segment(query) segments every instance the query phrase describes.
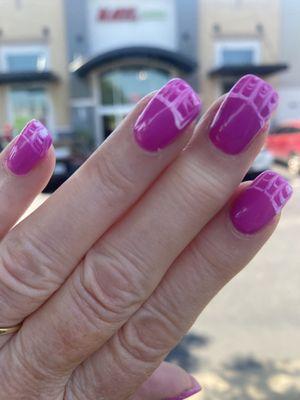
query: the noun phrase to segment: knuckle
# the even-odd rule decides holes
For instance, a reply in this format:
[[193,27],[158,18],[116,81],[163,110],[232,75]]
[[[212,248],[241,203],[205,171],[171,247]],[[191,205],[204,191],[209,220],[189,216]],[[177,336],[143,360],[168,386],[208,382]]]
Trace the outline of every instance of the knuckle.
[[101,157],[96,157],[95,162],[93,165],[93,170],[96,176],[96,182],[98,182],[101,193],[106,197],[109,202],[111,202],[111,199],[117,200],[123,198],[124,195],[128,195],[134,187],[135,183],[132,177],[130,177],[123,165],[119,165],[117,161],[118,157],[115,157],[113,153],[109,149],[108,145],[105,150],[101,153]]
[[[220,246],[216,250],[217,242],[209,240],[208,235],[203,235],[200,242],[197,241],[190,246],[190,253],[192,264],[196,267],[201,266],[201,278],[208,284],[203,285],[203,290],[209,290],[214,293],[216,288],[220,288],[233,276],[236,269],[233,256],[229,255],[230,249],[227,251]],[[198,267],[196,273],[199,275]],[[237,249],[233,249],[235,254]],[[208,294],[211,296],[214,294],[210,293]]]
[[115,323],[119,323],[137,309],[143,300],[143,289],[146,278],[145,274],[140,272],[141,268],[137,268],[138,256],[129,257],[127,252],[126,256],[118,249],[103,245],[96,249],[93,249],[89,252],[78,270],[76,277],[73,282],[73,293],[77,306],[81,308],[81,312],[93,322],[97,324],[102,322]]
[[1,244],[0,263],[2,268],[1,281],[7,287],[14,292],[23,295],[29,296],[36,299],[43,298],[48,293],[50,284],[57,280],[52,267],[56,260],[52,259],[51,253],[41,241],[27,234],[26,236],[11,233]]
[[161,306],[146,304],[140,310],[138,317],[132,320],[118,331],[118,341],[123,351],[130,355],[133,361],[137,361],[149,363],[155,363],[164,357],[177,342],[179,340],[182,333],[176,318],[172,318],[172,316],[167,309]]
[[[181,166],[174,171],[172,177],[175,181],[175,187],[180,188],[174,195],[179,204],[183,205],[186,212],[195,212],[196,209],[198,214],[204,213],[218,206],[224,195],[224,183],[218,176],[211,171],[208,172],[200,162],[197,157],[188,157]],[[202,196],[198,196],[200,192]]]
[[60,376],[54,376],[46,367],[45,357],[38,359],[36,356],[36,349],[25,340],[21,334],[16,336],[13,345],[9,344],[1,354],[3,363],[13,366],[7,374],[3,367],[0,376],[2,393],[6,394],[5,398],[14,399],[31,399],[44,398],[51,393],[51,398],[61,398],[65,382]]

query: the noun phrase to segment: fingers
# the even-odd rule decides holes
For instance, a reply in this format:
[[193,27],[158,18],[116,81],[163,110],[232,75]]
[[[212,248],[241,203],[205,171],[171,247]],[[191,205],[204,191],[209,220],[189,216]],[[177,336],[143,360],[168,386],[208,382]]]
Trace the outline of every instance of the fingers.
[[[0,279],[0,294],[3,306],[0,313],[0,320],[11,325],[18,323],[42,304],[61,284],[95,241],[139,198],[149,185],[178,154],[187,142],[192,132],[192,127],[188,126],[196,117],[201,105],[196,95],[188,85],[178,79],[170,83],[151,100],[149,96],[141,102],[116,131],[70,180],[33,214],[10,232],[0,245],[0,264],[2,268]],[[149,145],[149,138],[143,136],[143,127],[146,125],[157,132],[156,149],[153,144]],[[147,109],[137,124],[135,134],[140,138],[135,140],[133,129],[137,119],[147,104]],[[169,96],[176,100],[175,104],[168,105]],[[172,117],[176,111],[180,117],[179,122]],[[166,138],[160,143],[159,138]],[[143,148],[138,144],[143,142]],[[183,103],[187,108],[182,109]]]
[[[138,203],[94,245],[80,265],[59,292],[26,323],[18,336],[28,350],[33,347],[38,350],[40,360],[48,360],[53,370],[65,368],[67,374],[108,340],[138,309],[146,300],[157,286],[169,267],[190,242],[224,205],[244,175],[250,163],[254,159],[264,140],[263,134],[257,135],[252,145],[243,152],[234,156],[222,152],[212,144],[209,138],[209,129],[214,116],[211,112],[199,126],[191,144],[160,177]],[[33,343],[31,330],[38,332]],[[57,347],[65,349],[62,353],[52,350]],[[48,347],[43,346],[46,336]],[[64,338],[72,338],[67,344]]]
[[132,400],[184,400],[201,391],[201,387],[198,382],[194,378],[181,368],[179,366],[165,362],[163,362],[136,392],[132,398]]
[[42,124],[37,121],[31,121],[23,130],[19,136],[3,151],[0,157],[0,225],[0,238],[2,238],[7,232],[17,221],[38,194],[40,193],[47,183],[53,171],[55,159],[53,149],[50,149],[52,141],[50,134]]
[[[103,396],[107,399],[124,398],[133,390],[131,382],[142,382],[145,375],[151,374],[165,356],[189,328],[202,310],[224,285],[246,265],[271,235],[278,221],[278,214],[290,196],[290,187],[282,178],[273,173],[266,173],[246,189],[241,187],[230,206],[226,206],[205,228],[184,251],[171,267],[156,290],[148,300],[137,312],[100,351],[96,353],[76,370],[69,385],[69,390],[72,391],[72,386],[88,388],[90,398]],[[114,393],[114,397],[109,395],[109,389],[112,382],[108,372],[113,370],[117,373],[119,392]],[[256,230],[250,235],[245,231],[244,226],[253,226],[253,218],[257,221]],[[271,206],[273,210],[272,219],[267,221],[261,218],[264,211],[269,212]],[[241,216],[243,224],[237,225],[235,220]],[[255,217],[253,213],[255,208],[257,212]]]

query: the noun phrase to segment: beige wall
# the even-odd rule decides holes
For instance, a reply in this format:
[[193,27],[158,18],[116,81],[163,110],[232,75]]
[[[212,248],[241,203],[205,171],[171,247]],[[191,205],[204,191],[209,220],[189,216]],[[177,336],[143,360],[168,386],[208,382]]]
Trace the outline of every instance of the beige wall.
[[[215,63],[215,43],[224,40],[258,40],[261,45],[261,63],[267,63],[278,62],[279,55],[280,15],[280,0],[200,0],[200,27],[199,31],[200,39],[200,61],[201,69],[200,74],[201,92],[204,102],[205,109],[220,93],[220,82],[217,77],[213,79],[208,77],[208,71],[214,67]],[[260,34],[257,30],[257,24],[263,25],[263,33]],[[213,30],[216,24],[220,27],[220,31],[217,33]],[[272,78],[272,82],[276,84],[276,79]]]
[[[12,0],[0,0],[0,25],[2,32],[0,39],[0,46],[7,44],[36,43],[47,44],[49,49],[50,57],[50,70],[57,74],[59,78],[59,82],[47,84],[51,99],[52,107],[54,111],[54,124],[57,129],[68,127],[70,123],[69,114],[68,73],[66,41],[63,0],[19,0],[20,7],[17,6],[18,1]],[[5,93],[5,89],[0,87],[0,126],[2,126],[6,116],[3,110],[3,97]],[[50,32],[48,39],[43,36],[43,30],[45,27],[49,28]]]

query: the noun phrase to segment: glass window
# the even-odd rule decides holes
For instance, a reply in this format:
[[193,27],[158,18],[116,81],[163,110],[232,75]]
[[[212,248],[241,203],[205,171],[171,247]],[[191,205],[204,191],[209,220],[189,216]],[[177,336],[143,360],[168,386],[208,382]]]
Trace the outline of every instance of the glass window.
[[39,119],[43,123],[47,125],[49,124],[49,105],[46,92],[44,88],[36,88],[16,87],[11,90],[10,95],[10,105],[12,117],[12,121],[15,133],[19,133],[24,126],[29,120],[34,119]]
[[170,79],[170,75],[167,71],[156,69],[141,67],[128,67],[116,70],[110,71],[101,75],[100,78],[100,85],[102,105],[117,105],[134,104],[148,93],[161,87]]
[[254,53],[253,49],[224,49],[222,52],[222,64],[225,65],[246,65],[253,64],[254,62]]
[[260,48],[261,46],[260,41],[256,40],[222,40],[215,43],[215,64],[220,67],[223,66],[250,65],[259,63],[260,59]]
[[41,53],[32,54],[28,53],[18,54],[11,53],[6,55],[6,65],[7,71],[11,72],[38,71],[44,71],[46,68],[46,57],[44,53],[40,52]]
[[42,45],[12,45],[10,46],[5,46],[0,48],[0,62],[1,66],[5,71],[10,72],[41,72],[47,70],[49,66],[48,53],[47,47]]

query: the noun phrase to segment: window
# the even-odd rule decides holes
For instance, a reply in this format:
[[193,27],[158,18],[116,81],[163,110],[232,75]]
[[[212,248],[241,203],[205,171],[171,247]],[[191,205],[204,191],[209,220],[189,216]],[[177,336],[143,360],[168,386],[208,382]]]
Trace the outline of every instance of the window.
[[109,105],[117,105],[134,104],[148,93],[161,87],[169,80],[170,74],[163,70],[135,66],[133,67],[126,67],[104,73],[100,77],[100,86],[102,105],[108,106]]
[[12,123],[15,133],[19,133],[24,126],[29,120],[34,119],[38,119],[46,125],[49,125],[49,114],[50,114],[48,97],[44,88],[40,87],[36,87],[16,86],[11,89],[9,98],[10,102],[10,110]]
[[224,41],[216,43],[216,50],[215,59],[217,67],[226,66],[247,65],[258,64],[260,57],[260,46],[259,42],[255,41]]
[[253,56],[253,50],[249,49],[240,50],[236,50],[224,49],[222,54],[223,62],[224,65],[230,65],[253,64],[254,57]]
[[0,49],[1,59],[1,63],[2,69],[8,72],[42,72],[48,69],[48,53],[46,48],[42,46],[11,46]]

